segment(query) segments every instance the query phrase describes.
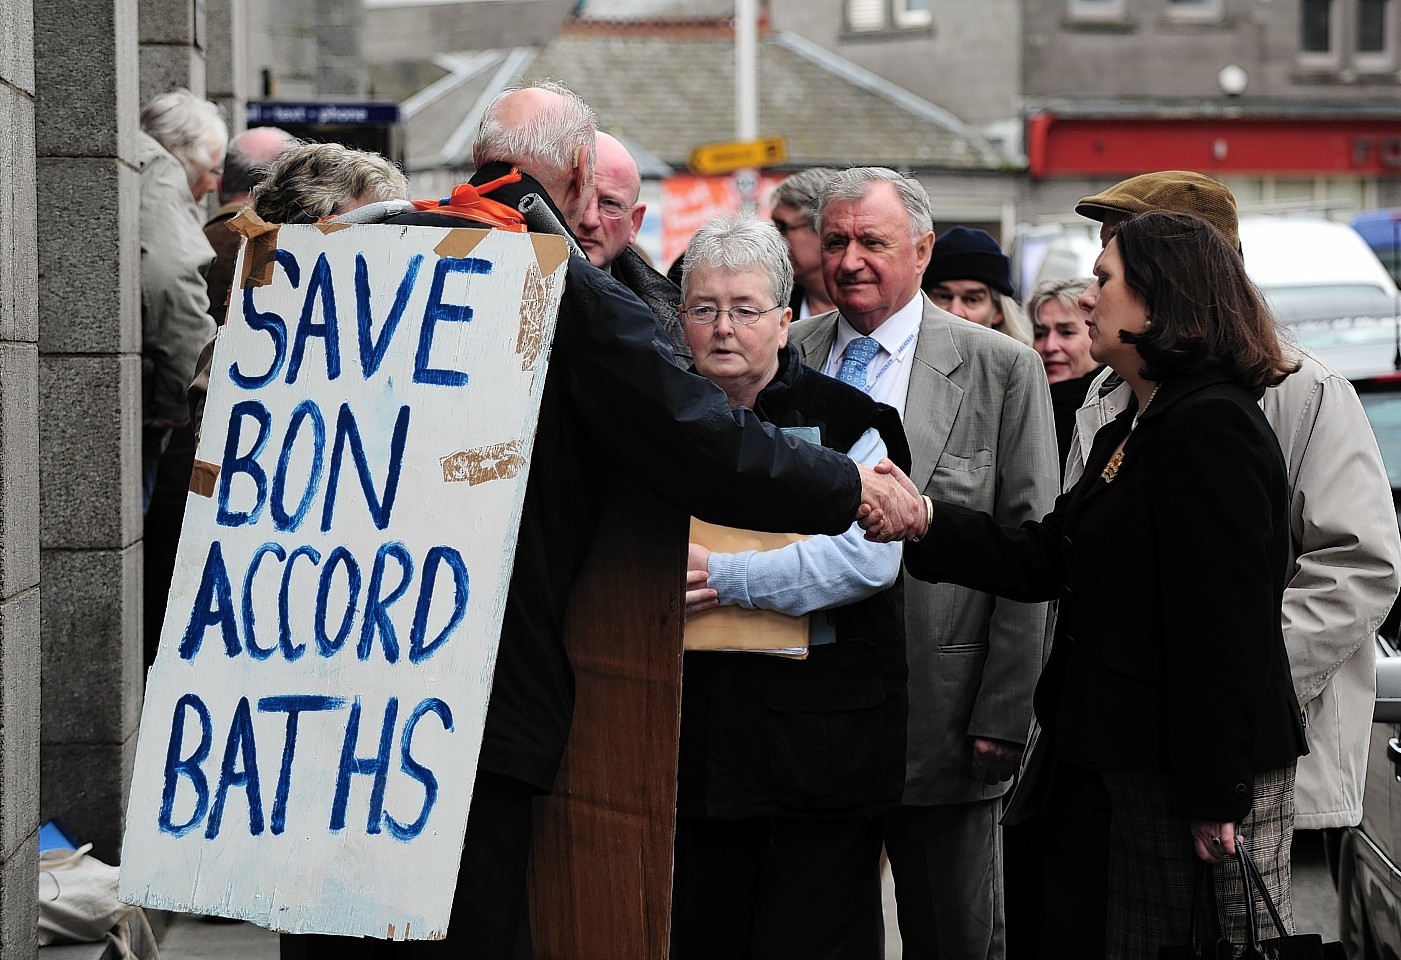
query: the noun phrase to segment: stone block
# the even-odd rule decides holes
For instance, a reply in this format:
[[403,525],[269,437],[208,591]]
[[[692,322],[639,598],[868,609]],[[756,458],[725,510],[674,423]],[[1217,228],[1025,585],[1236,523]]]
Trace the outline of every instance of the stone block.
[[39,583],[39,525],[36,505],[39,501],[38,399],[38,353],[35,345],[0,342],[0,598],[13,596]]
[[38,903],[36,895],[36,881],[38,870],[36,830],[16,853],[0,862],[0,915],[5,919],[0,925],[0,960],[36,960],[38,953],[37,941]]
[[57,743],[121,743],[138,729],[143,688],[142,613],[142,551],[139,543],[120,550],[44,550],[42,564],[44,595],[42,634],[43,667],[42,672],[42,741],[46,746]]
[[76,840],[93,843],[93,855],[110,864],[119,864],[127,795],[134,765],[136,738],[135,734],[122,744],[56,744],[46,746],[41,756],[40,821],[57,817],[63,820]]
[[228,107],[231,100],[237,100],[238,113],[229,113],[231,129],[243,130],[242,101],[247,91],[247,52],[248,48],[247,5],[239,0],[208,0],[206,15],[207,19],[206,68],[206,97]]
[[140,101],[143,105],[156,95],[178,88],[186,88],[198,96],[203,96],[206,88],[204,54],[193,46],[164,44],[142,44],[140,50]]
[[40,701],[40,645],[36,642],[40,631],[40,590],[36,587],[0,603],[0,781],[5,787],[0,793],[0,858],[9,859],[35,831],[38,821],[39,798],[38,794]]
[[137,0],[34,0],[35,64],[37,91],[36,132],[37,152],[40,157],[119,157],[134,163],[140,104],[138,91]]
[[158,44],[193,45],[196,39],[195,0],[139,0],[139,39],[141,44]]
[[0,32],[0,79],[32,96],[34,91],[33,34],[33,13],[31,0],[0,0],[0,23],[5,24],[5,29]]
[[[38,336],[37,303],[35,287],[38,266],[36,232],[34,102],[30,96],[0,82],[0,341],[36,341]],[[8,0],[0,0],[1,9]]]
[[140,174],[116,158],[45,158],[38,162],[39,254],[38,309],[41,316],[40,347],[43,353],[98,354],[139,353],[141,349],[140,302]]
[[43,425],[40,453],[41,545],[46,548],[93,549],[120,549],[137,541],[141,535],[141,372],[139,355],[107,356],[40,355],[39,388],[40,421]]

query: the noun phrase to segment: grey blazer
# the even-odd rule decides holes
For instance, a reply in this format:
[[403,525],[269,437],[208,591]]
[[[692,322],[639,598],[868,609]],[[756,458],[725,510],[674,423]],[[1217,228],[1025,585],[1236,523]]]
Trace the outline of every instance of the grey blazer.
[[[982,510],[1013,526],[1050,512],[1059,487],[1059,467],[1049,391],[1041,361],[1035,352],[1007,336],[944,312],[922,295],[924,313],[915,351],[903,421],[913,454],[912,481],[929,496]],[[920,805],[959,803],[1001,796],[1011,782],[988,786],[969,778],[971,736],[1025,743],[1031,714],[1032,695],[1041,664],[1047,604],[1016,603],[955,585],[925,583],[905,576],[905,589],[910,701],[905,804]],[[835,339],[837,313],[830,312],[792,325],[789,336],[806,365],[822,369]]]

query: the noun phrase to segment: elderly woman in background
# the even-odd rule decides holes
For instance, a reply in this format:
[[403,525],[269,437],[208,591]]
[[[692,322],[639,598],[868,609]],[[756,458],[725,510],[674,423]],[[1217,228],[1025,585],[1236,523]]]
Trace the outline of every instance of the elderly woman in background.
[[1161,945],[1186,942],[1197,861],[1217,864],[1217,889],[1226,900],[1229,938],[1242,941],[1239,874],[1228,859],[1243,839],[1290,926],[1289,866],[1295,761],[1306,749],[1278,615],[1289,558],[1285,469],[1277,442],[1257,403],[1264,388],[1292,372],[1261,296],[1247,278],[1240,256],[1208,223],[1181,214],[1147,213],[1122,222],[1096,262],[1094,284],[1083,294],[1095,361],[1111,366],[1133,389],[1135,401],[1097,435],[1084,477],[1044,520],[1015,529],[999,526],[991,517],[947,503],[929,503],[929,525],[920,542],[906,547],[906,570],[923,580],[956,582],[1023,601],[1061,598],[1055,640],[1035,694],[1035,712],[1044,732],[1026,781],[1046,839],[1044,945],[1074,944],[1079,955],[1152,959]]
[[[898,545],[868,543],[856,524],[841,537],[814,537],[774,550],[724,554],[691,544],[686,615],[692,619],[719,604],[813,616],[810,653],[804,661],[744,652],[696,651],[685,653],[671,955],[679,959],[801,956],[810,960],[877,960],[881,957],[880,814],[897,806],[903,789],[906,711],[906,672]],[[885,455],[908,466],[909,452],[897,413],[859,390],[802,366],[787,342],[793,272],[783,240],[772,225],[740,217],[713,221],[695,235],[686,254],[682,311],[696,370],[724,389],[732,407],[744,407],[803,442],[817,442],[871,465]]]
[[1089,279],[1046,280],[1035,288],[1026,303],[1026,313],[1031,322],[1033,334],[1032,346],[1041,357],[1050,387],[1061,465],[1065,462],[1075,424],[1075,416],[1093,379],[1104,366],[1090,355],[1091,343],[1086,311],[1079,304],[1080,298],[1093,281]]

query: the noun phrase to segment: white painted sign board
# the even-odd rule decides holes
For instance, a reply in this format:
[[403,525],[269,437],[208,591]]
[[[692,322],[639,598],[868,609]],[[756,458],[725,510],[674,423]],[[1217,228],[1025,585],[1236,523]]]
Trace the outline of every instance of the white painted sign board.
[[440,938],[447,929],[551,340],[568,258],[561,238],[508,232],[380,225],[347,227],[283,226],[247,241],[236,275],[247,278],[215,348],[209,395],[159,654],[149,674],[127,816],[120,884],[121,899],[146,906],[245,919],[274,930],[414,939]]

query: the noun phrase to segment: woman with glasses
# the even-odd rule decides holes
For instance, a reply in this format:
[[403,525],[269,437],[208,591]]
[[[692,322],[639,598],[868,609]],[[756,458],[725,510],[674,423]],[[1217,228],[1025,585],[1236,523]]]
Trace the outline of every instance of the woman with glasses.
[[[723,604],[811,617],[809,655],[802,661],[748,652],[696,651],[685,653],[671,954],[678,959],[800,957],[816,960],[878,960],[882,955],[879,815],[898,805],[903,787],[906,709],[906,672],[898,545],[868,543],[856,525],[840,537],[813,537],[777,550],[724,554],[691,544],[686,616],[696,618]],[[816,442],[871,465],[883,455],[907,466],[909,450],[896,413],[857,389],[802,366],[787,341],[793,273],[784,242],[772,225],[741,217],[712,221],[691,239],[682,280],[685,334],[698,372],[723,388],[732,407],[745,406],[799,442]]]

